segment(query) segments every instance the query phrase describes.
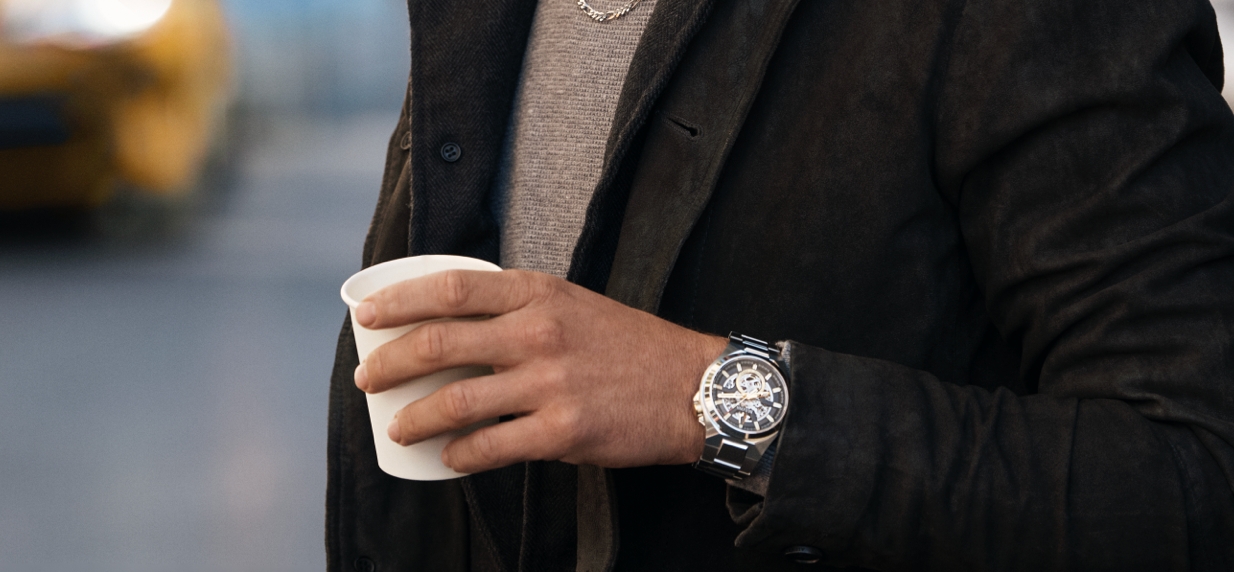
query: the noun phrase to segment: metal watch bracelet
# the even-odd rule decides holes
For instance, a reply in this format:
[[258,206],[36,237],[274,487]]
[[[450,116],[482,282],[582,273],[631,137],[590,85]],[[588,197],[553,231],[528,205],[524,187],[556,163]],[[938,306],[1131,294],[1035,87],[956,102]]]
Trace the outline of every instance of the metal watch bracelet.
[[[776,439],[778,433],[755,442],[747,442],[740,438],[731,436],[719,431],[713,431],[710,425],[704,424],[708,428],[703,453],[700,459],[694,463],[694,468],[711,475],[727,479],[741,479],[750,475],[771,443]],[[759,339],[733,333],[729,337],[729,344],[718,359],[727,359],[738,353],[744,353],[759,357],[778,365],[780,354],[778,348]]]

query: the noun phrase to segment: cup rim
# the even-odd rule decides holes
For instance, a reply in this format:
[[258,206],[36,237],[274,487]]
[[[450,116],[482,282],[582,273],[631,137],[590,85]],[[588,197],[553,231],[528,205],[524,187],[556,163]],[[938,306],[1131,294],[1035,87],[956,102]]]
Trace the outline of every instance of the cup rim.
[[344,302],[352,309],[356,308],[362,300],[354,300],[348,293],[348,289],[354,282],[363,277],[372,274],[389,267],[407,263],[412,260],[464,260],[480,268],[465,268],[469,270],[490,271],[502,271],[500,267],[490,262],[480,259],[470,257],[454,255],[439,255],[423,255],[404,257],[388,261],[368,267],[354,274],[345,281],[340,289],[340,294]]

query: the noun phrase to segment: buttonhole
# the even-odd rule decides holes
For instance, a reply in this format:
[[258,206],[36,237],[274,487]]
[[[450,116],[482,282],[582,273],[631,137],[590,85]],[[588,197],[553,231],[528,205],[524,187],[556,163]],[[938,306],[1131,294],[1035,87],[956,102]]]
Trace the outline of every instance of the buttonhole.
[[678,117],[665,113],[661,113],[662,117],[667,121],[686,132],[690,138],[694,138],[698,137],[701,131],[699,127],[688,122]]

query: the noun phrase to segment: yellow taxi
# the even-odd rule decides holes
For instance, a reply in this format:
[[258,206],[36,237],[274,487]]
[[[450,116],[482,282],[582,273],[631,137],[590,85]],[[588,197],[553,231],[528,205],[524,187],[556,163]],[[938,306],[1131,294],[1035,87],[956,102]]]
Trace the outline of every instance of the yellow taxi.
[[173,195],[190,189],[209,152],[212,133],[219,124],[231,92],[230,47],[225,20],[217,0],[0,0],[0,210],[9,211],[41,207],[99,207],[121,186],[152,194]]

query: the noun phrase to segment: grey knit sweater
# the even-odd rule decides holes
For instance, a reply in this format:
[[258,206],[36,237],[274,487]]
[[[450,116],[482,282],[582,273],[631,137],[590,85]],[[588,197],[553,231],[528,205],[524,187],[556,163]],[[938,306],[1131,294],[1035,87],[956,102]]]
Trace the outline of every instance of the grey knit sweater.
[[[542,0],[537,7],[505,143],[502,164],[492,207],[501,227],[500,265],[505,268],[533,270],[565,277],[584,222],[585,213],[599,178],[605,147],[624,80],[638,42],[655,5],[655,0],[645,0],[624,17],[599,24],[586,16],[572,0]],[[623,0],[595,0],[592,5],[601,10],[620,9]]]

